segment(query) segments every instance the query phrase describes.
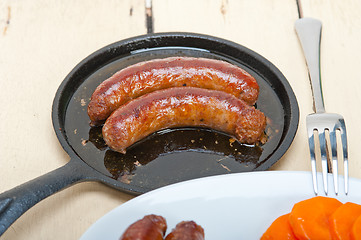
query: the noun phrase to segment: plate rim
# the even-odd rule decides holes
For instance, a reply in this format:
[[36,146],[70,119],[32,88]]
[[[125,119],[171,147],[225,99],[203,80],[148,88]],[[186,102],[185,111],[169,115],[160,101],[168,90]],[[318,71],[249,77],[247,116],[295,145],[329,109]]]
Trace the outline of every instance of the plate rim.
[[[146,203],[153,199],[154,200],[159,199],[159,197],[170,192],[175,191],[178,189],[184,189],[189,186],[194,187],[200,184],[207,185],[216,182],[226,183],[230,179],[234,180],[235,179],[241,180],[245,178],[253,178],[261,176],[269,178],[270,182],[274,181],[276,182],[283,181],[284,185],[273,193],[271,197],[275,197],[278,193],[277,191],[281,192],[290,188],[291,187],[290,182],[285,182],[283,178],[288,178],[291,176],[291,180],[305,180],[303,181],[297,181],[299,185],[307,188],[307,192],[297,192],[300,189],[296,188],[296,195],[294,197],[293,193],[287,193],[281,196],[292,196],[293,202],[290,202],[290,205],[296,203],[295,199],[303,200],[315,196],[312,187],[312,179],[310,171],[264,171],[260,172],[250,172],[227,174],[194,179],[173,184],[156,189],[134,198],[114,208],[108,212],[91,225],[83,234],[79,240],[83,240],[94,239],[87,237],[92,235],[92,232],[96,230],[97,226],[100,226],[101,222],[104,221],[113,214],[118,214],[127,209],[135,206],[140,203]],[[349,182],[350,184],[351,194],[345,195],[341,194],[337,195],[329,192],[328,197],[333,197],[340,200],[342,203],[354,198],[358,199],[357,203],[361,204],[361,193],[356,191],[355,187],[361,187],[361,179],[350,178]],[[212,193],[205,193],[204,192],[199,195],[204,194],[205,198],[210,197]],[[275,218],[267,220],[270,224]],[[343,178],[340,178],[340,183],[343,184]],[[319,196],[327,196],[321,193]],[[287,212],[281,212],[279,216],[285,213]],[[221,190],[216,188],[216,192]],[[317,174],[321,177],[321,173]],[[259,183],[251,183],[255,185]],[[303,185],[308,183],[308,186]],[[276,179],[274,179],[275,175]],[[280,177],[280,179],[276,178]]]

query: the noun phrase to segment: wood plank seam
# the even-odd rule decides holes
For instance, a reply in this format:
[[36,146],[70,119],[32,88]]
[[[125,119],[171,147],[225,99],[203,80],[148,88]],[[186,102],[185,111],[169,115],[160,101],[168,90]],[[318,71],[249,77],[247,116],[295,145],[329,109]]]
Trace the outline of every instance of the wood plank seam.
[[146,23],[147,33],[153,33],[154,31],[153,26],[153,22],[152,5],[152,0],[145,0],[145,9],[146,19]]

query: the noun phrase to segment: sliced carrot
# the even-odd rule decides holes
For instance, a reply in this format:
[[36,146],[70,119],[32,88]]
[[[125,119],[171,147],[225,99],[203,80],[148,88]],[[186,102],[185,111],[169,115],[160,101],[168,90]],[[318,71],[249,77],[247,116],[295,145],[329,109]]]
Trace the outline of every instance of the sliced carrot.
[[351,239],[354,240],[361,240],[361,216],[359,216],[355,221],[352,227],[351,235]]
[[336,209],[342,205],[342,203],[336,199],[332,198],[318,196],[299,202],[294,205],[289,218],[291,226],[296,237],[302,240],[305,239],[332,239],[331,233],[329,227],[329,218]]
[[289,222],[289,214],[285,214],[277,218],[270,226],[263,235],[262,234],[261,240],[296,240],[296,238],[292,230],[291,226]]
[[338,208],[331,216],[329,220],[330,224],[330,228],[333,239],[338,240],[350,240],[351,238],[351,232],[353,225],[356,220],[361,214],[361,205],[355,204],[356,203],[347,202]]

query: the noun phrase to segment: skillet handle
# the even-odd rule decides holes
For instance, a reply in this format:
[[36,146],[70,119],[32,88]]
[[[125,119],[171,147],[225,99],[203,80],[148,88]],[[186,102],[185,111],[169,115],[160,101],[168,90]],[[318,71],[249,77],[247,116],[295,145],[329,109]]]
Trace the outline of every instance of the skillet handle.
[[9,228],[11,224],[30,208],[42,200],[51,195],[76,183],[89,180],[95,180],[95,178],[85,175],[84,169],[90,169],[86,164],[81,161],[72,160],[65,165],[46,174],[29,181],[12,189],[0,194],[0,236]]

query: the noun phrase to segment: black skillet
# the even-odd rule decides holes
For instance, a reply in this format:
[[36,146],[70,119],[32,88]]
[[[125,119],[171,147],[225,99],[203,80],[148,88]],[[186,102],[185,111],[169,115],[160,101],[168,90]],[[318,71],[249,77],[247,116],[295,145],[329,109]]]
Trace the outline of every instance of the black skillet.
[[[98,181],[125,192],[136,195],[176,182],[212,175],[242,172],[266,170],[282,157],[292,142],[298,126],[299,112],[297,101],[289,84],[280,71],[270,62],[256,53],[242,46],[226,40],[204,35],[189,33],[162,33],[135,37],[114,43],[97,51],[86,58],[72,70],[59,87],[53,103],[52,117],[54,129],[61,144],[70,157],[70,161],[64,166],[1,194],[0,199],[0,235],[19,217],[31,207],[43,199],[65,188],[82,181]],[[90,96],[98,84],[120,69],[137,62],[169,56],[188,56],[212,58],[224,60],[240,66],[245,69],[256,78],[260,86],[260,93],[256,107],[265,113],[269,120],[267,128],[268,141],[263,145],[257,147],[241,145],[225,134],[207,129],[193,128],[171,129],[158,132],[135,144],[123,155],[112,151],[105,145],[101,135],[101,127],[91,128],[86,111]]]

